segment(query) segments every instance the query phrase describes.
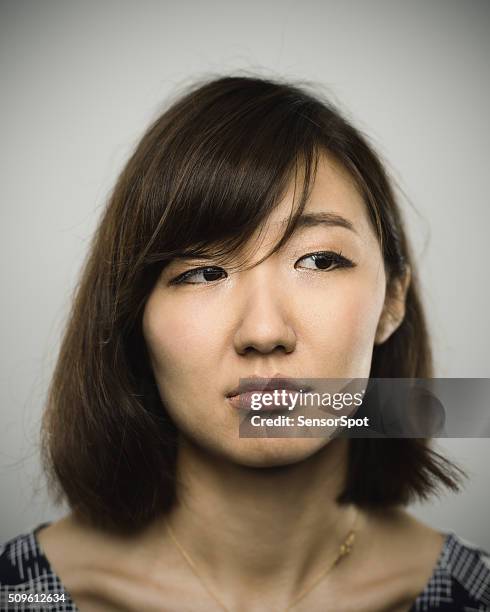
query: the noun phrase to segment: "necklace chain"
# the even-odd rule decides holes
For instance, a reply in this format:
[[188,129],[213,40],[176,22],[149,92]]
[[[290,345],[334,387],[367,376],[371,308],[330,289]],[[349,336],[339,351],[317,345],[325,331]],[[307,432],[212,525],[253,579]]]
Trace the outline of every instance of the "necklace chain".
[[[308,585],[284,608],[283,612],[288,612],[292,608],[312,590],[320,581],[324,579],[335,566],[339,563],[342,558],[346,556],[351,552],[354,545],[357,531],[356,527],[358,516],[357,511],[352,527],[343,541],[340,546],[337,554],[333,561]],[[209,594],[219,605],[224,612],[231,612],[230,610],[203,578],[195,563],[180,543],[166,518],[165,519],[165,525],[168,532],[179,551],[186,562]]]

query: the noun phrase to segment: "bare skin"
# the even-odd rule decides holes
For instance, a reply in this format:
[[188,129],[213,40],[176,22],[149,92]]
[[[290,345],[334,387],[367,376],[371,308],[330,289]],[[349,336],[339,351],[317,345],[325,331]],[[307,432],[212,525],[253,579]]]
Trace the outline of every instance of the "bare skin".
[[[273,476],[263,474],[262,484],[256,474],[241,475],[240,486],[234,486],[222,471],[216,472],[216,460],[194,464],[195,478],[189,478],[186,497],[169,518],[178,539],[195,562],[206,582],[231,612],[279,612],[331,562],[353,521],[352,506],[338,509],[332,500],[342,478],[342,448],[347,440],[336,440],[303,463],[281,469]],[[121,537],[84,526],[72,514],[38,532],[38,540],[53,568],[82,612],[120,610],[135,612],[143,609],[157,612],[216,612],[221,608],[194,574],[167,533],[161,520],[157,520],[143,532],[133,537]],[[357,522],[358,533],[352,553],[346,557],[291,610],[299,612],[377,612],[381,611],[406,612],[429,580],[443,545],[443,536],[399,508],[374,512],[360,512]],[[185,461],[191,461],[195,450],[191,448]],[[226,481],[229,489],[224,497],[221,488]],[[253,486],[255,495],[250,495],[249,486]]]
[[[388,293],[383,258],[362,198],[344,171],[324,157],[305,211],[311,218],[283,249],[253,268],[234,273],[222,264],[212,280],[203,275],[203,265],[218,269],[216,262],[174,261],[162,274],[146,304],[143,321],[143,331],[162,400],[180,430],[177,488],[179,502],[168,519],[180,542],[194,561],[206,583],[224,604],[222,608],[188,566],[159,517],[140,534],[124,538],[84,526],[71,515],[39,532],[38,539],[54,569],[82,612],[118,611],[191,612],[281,612],[334,560],[340,544],[354,524],[355,509],[334,502],[343,487],[349,440],[336,438],[239,438],[236,414],[227,396],[242,376],[306,378],[368,378],[374,345],[386,341],[402,321],[410,275],[396,281]],[[291,610],[298,612],[407,612],[430,578],[443,544],[443,536],[398,508],[359,513],[357,538],[352,551]],[[284,220],[292,210],[293,185],[273,213],[253,255],[259,259],[282,234]],[[339,252],[354,265],[317,268],[315,253]],[[324,222],[328,214],[342,216],[355,229]],[[183,283],[172,282],[190,272]]]
[[[38,532],[38,540],[52,566],[75,603],[82,612],[99,612],[112,610],[138,612],[143,609],[157,612],[216,612],[222,609],[196,578],[168,538],[164,536],[159,542],[159,556],[156,560],[150,547],[139,541],[120,540],[111,535],[82,528],[71,515]],[[371,517],[363,516],[363,530],[364,544],[356,543],[356,553],[347,558],[292,609],[297,611],[378,612],[384,610],[392,612],[407,612],[416,597],[423,589],[433,571],[443,543],[442,535],[400,511],[382,513]],[[287,604],[274,606],[273,601],[284,602],[284,592],[264,594],[243,583],[240,597],[245,598],[228,607],[234,612],[283,610]],[[214,591],[222,596],[228,587],[214,584]],[[206,577],[213,572],[203,565]],[[372,543],[367,549],[367,541]]]

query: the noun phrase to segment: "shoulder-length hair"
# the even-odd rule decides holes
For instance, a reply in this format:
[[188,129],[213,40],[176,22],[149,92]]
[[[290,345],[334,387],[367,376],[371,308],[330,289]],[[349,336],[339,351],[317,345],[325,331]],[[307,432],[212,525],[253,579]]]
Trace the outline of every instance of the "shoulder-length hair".
[[[142,315],[147,298],[166,263],[176,256],[228,255],[237,251],[272,212],[292,177],[302,176],[299,201],[285,232],[274,251],[287,241],[305,204],[314,178],[319,155],[325,153],[346,168],[362,195],[379,242],[387,271],[387,287],[410,266],[411,274],[404,320],[387,341],[374,347],[370,377],[433,377],[428,331],[419,294],[417,274],[392,186],[383,165],[365,137],[328,101],[303,86],[260,78],[229,76],[194,85],[149,127],[120,175],[98,226],[75,294],[43,414],[41,450],[50,490],[59,504],[64,499],[81,519],[114,531],[135,531],[172,507],[176,496],[175,470],[178,433],[159,396],[142,333]],[[424,498],[441,484],[457,490],[459,473],[455,466],[429,448],[427,439],[350,439],[346,486],[338,500],[371,507],[405,504],[415,497]]]

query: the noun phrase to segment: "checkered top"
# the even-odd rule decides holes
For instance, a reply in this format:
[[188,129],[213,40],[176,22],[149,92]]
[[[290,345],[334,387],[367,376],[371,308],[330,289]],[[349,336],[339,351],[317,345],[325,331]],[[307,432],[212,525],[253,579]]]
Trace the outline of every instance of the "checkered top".
[[419,595],[411,608],[410,612],[418,612],[431,610],[461,612],[490,612],[490,557],[489,553],[452,533],[448,533],[442,550],[432,575],[423,592]]
[[[490,554],[452,533],[447,533],[442,550],[432,575],[424,590],[416,599],[409,612],[423,612],[433,610],[441,612],[490,612]],[[50,522],[41,524],[31,531],[13,538],[0,547],[0,612],[40,610],[54,612],[79,612],[77,608],[58,577],[53,571],[48,560],[41,550],[35,534]],[[34,603],[8,603],[8,593],[16,595],[39,593],[63,594],[64,601],[38,604]]]
[[[39,525],[30,532],[15,537],[0,546],[0,612],[20,611],[27,612],[37,610],[55,612],[78,612],[78,608],[74,604],[57,575],[53,571],[48,560],[41,550],[35,534],[39,530],[51,523],[47,522]],[[38,599],[38,602],[9,602],[9,594],[18,600],[24,595],[33,595],[32,599]],[[57,602],[46,602],[46,595],[43,602],[43,594],[60,595]]]

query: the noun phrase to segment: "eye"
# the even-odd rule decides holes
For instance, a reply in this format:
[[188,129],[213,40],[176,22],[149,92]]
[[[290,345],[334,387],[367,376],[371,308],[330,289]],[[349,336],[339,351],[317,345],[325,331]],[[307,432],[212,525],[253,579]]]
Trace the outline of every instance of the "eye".
[[[318,252],[303,256],[295,263],[295,267],[303,268],[321,271],[330,271],[337,268],[343,268],[354,267],[355,265],[352,261],[343,256],[340,252],[324,251],[326,252]],[[307,262],[307,265],[299,265],[299,262]]]
[[189,270],[179,275],[171,281],[171,284],[204,284],[218,280],[221,278],[226,278],[227,274],[222,268],[209,266]]

